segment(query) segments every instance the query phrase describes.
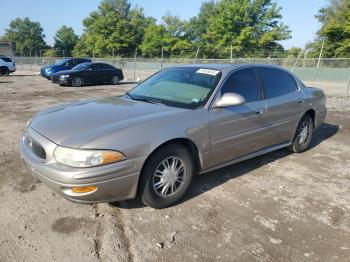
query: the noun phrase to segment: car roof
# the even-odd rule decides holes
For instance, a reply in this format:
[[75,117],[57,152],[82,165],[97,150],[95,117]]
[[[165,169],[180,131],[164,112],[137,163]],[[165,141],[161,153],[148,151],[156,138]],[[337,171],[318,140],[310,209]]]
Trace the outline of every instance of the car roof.
[[284,68],[275,65],[269,64],[251,64],[244,63],[240,64],[192,64],[176,65],[172,66],[175,67],[187,67],[204,68],[217,70],[222,71],[226,71],[226,70],[230,71],[234,69],[236,69],[248,67],[266,67],[279,69],[283,69]]

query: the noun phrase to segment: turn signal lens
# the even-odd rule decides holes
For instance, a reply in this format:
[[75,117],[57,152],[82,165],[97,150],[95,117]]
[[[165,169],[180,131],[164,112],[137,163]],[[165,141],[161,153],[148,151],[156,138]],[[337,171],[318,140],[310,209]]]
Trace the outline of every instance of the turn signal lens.
[[85,193],[92,192],[97,190],[97,187],[95,186],[88,186],[84,187],[74,187],[70,189],[75,193]]
[[125,156],[121,153],[116,151],[106,151],[102,152],[102,164],[107,164],[117,162],[124,160],[125,160]]

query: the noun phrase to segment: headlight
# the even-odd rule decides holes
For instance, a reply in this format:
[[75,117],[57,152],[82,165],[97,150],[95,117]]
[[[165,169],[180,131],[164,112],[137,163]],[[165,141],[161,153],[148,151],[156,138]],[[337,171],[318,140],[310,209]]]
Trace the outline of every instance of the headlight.
[[58,146],[54,152],[54,157],[56,161],[62,164],[72,167],[91,167],[103,165],[117,162],[125,160],[125,156],[121,153],[117,151],[97,150],[93,150],[75,149],[63,147]]
[[50,68],[46,68],[45,71],[47,73],[51,73],[52,71],[52,69]]
[[65,80],[70,76],[68,75],[60,75],[59,78],[61,80]]

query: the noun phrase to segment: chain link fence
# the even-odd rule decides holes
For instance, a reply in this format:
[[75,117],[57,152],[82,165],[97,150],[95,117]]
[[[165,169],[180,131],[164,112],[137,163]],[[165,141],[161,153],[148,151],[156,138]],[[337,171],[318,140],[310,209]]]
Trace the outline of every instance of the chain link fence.
[[[211,64],[215,63],[226,64],[239,64],[243,63],[252,64],[256,63],[277,65],[289,69],[301,79],[309,86],[314,86],[322,88],[328,96],[340,96],[338,97],[350,96],[350,58],[332,58],[312,59],[282,58],[243,58],[221,59],[199,59],[177,58],[118,58],[114,57],[106,58],[95,58],[91,59],[96,62],[106,62],[122,69],[124,73],[126,80],[133,81],[138,81],[143,80],[158,71],[164,68],[175,65],[184,64]],[[52,57],[15,57],[15,61],[17,65],[17,70],[27,70],[39,72],[41,67],[53,63],[62,58]]]

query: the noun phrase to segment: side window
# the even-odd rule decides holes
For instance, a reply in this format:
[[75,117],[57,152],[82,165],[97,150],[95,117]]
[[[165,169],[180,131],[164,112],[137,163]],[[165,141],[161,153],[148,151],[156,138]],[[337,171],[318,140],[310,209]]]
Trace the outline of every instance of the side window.
[[263,83],[265,98],[271,98],[283,95],[291,92],[297,88],[294,80],[283,71],[278,69],[272,68],[259,68],[258,71],[261,79]]
[[231,74],[226,80],[224,84],[221,89],[222,94],[229,92],[233,93],[237,93],[244,97],[247,102],[251,102],[259,100],[260,98],[259,86],[257,80],[255,72],[253,68],[248,68],[246,69],[242,69]]
[[78,63],[79,65],[79,60],[77,59],[75,59],[71,61],[71,66],[73,66],[73,67],[77,65]]
[[105,64],[101,64],[102,69],[110,69],[109,65]]
[[101,65],[99,64],[92,64],[92,69],[95,70],[100,70],[101,69]]
[[291,75],[286,72],[284,72],[284,73],[286,80],[286,85],[287,85],[290,92],[296,91],[298,88],[297,84],[295,80]]
[[10,58],[6,57],[0,57],[0,59],[1,59],[5,62],[12,62],[12,60]]

